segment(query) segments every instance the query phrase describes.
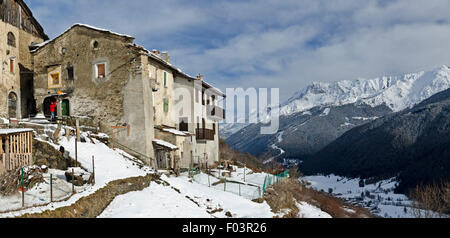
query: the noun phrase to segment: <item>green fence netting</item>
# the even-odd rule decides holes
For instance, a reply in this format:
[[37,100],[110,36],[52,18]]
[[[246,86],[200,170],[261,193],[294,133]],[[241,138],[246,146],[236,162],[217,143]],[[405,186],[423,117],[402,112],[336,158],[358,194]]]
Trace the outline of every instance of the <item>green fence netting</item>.
[[271,174],[266,176],[263,187],[263,193],[262,195],[263,197],[268,186],[275,184],[279,182],[284,178],[288,178],[289,176],[290,171],[288,170],[285,171],[277,175],[273,175]]

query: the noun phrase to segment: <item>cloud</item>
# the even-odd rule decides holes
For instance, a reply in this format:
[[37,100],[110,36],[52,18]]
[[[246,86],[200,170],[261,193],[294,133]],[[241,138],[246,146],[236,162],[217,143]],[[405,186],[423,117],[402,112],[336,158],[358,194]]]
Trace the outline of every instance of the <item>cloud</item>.
[[55,36],[76,22],[80,22],[135,36],[137,42],[151,49],[169,50],[174,64],[193,75],[200,73],[204,74],[207,80],[223,89],[227,87],[279,87],[283,100],[313,81],[321,81],[325,82],[362,77],[374,77],[386,75],[394,75],[428,69],[450,62],[450,16],[448,12],[450,2],[446,0],[399,0],[395,1],[379,0],[337,0],[333,1],[323,0],[269,0],[229,1],[173,0],[159,1],[137,0],[132,1],[112,0],[99,0],[95,1],[81,0],[70,1],[50,0],[30,0],[28,2],[35,15],[42,24],[50,36]]

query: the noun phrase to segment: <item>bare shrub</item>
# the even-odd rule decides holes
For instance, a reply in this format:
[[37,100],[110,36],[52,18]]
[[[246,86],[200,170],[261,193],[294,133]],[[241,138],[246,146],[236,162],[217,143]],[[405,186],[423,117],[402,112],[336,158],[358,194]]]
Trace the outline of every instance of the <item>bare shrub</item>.
[[429,185],[419,185],[411,191],[410,196],[412,200],[412,207],[411,211],[414,216],[418,218],[442,218],[446,214],[450,213],[450,182],[442,182]]

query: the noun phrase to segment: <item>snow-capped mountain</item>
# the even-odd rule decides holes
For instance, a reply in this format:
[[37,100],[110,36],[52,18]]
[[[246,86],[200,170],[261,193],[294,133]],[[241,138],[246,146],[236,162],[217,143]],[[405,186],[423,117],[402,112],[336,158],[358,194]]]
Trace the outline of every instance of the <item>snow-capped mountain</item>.
[[[339,106],[349,104],[366,104],[373,107],[381,105],[385,105],[395,112],[411,107],[425,99],[437,93],[450,88],[450,69],[446,64],[433,70],[407,74],[399,76],[381,77],[370,79],[345,80],[331,83],[325,83],[315,82],[294,94],[293,96],[280,106],[280,116],[287,116],[300,112],[304,112],[318,106]],[[250,124],[246,123],[225,123],[220,125],[220,133],[223,138],[227,138]],[[245,120],[237,120],[241,122],[245,122]]]
[[353,81],[347,80],[330,83],[319,83],[315,82],[298,92],[280,107],[280,115],[289,115],[297,112],[301,112],[321,105],[330,105],[337,106],[354,103],[365,103],[371,106],[376,106],[384,104],[391,108],[394,111],[399,111],[412,106],[429,97],[450,87],[450,71],[449,67],[444,65],[432,71],[407,74],[402,76],[386,77],[381,77],[373,79],[358,79]]
[[[320,150],[352,128],[368,123],[377,118],[383,117],[392,113],[411,107],[436,94],[450,88],[450,69],[446,66],[442,66],[431,71],[409,74],[393,77],[383,77],[372,79],[359,79],[352,81],[347,80],[331,83],[314,83],[297,93],[285,103],[280,106],[280,121],[278,133],[283,133],[283,140],[279,141],[277,135],[260,135],[261,123],[243,126],[239,124],[242,128],[238,130],[236,125],[226,125],[236,131],[226,138],[226,142],[234,149],[243,152],[248,152],[256,156],[272,155],[279,159],[290,158],[305,159]],[[221,135],[225,133],[221,131]]]

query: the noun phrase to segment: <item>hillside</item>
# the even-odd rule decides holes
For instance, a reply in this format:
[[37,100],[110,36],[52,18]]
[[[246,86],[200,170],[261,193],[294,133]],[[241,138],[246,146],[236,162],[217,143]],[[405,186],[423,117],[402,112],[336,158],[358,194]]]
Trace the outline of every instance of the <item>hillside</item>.
[[301,165],[301,170],[307,174],[314,174],[318,173],[339,175],[349,177],[375,178],[380,179],[398,176],[399,181],[398,192],[405,192],[421,183],[430,183],[441,179],[450,180],[450,129],[450,89],[435,95],[412,108],[376,120],[351,130],[314,155]]
[[246,164],[249,168],[256,170],[264,171],[266,168],[264,164],[257,158],[248,153],[246,154],[243,153],[238,151],[234,151],[223,139],[219,139],[219,158],[222,160],[227,160],[235,162],[242,165]]
[[392,112],[387,106],[379,106],[373,107],[366,105],[347,104],[349,105],[324,107],[320,106],[311,109],[306,112],[297,113],[281,117],[279,130],[277,134],[263,135],[259,132],[263,124],[256,124],[248,126],[237,133],[227,138],[227,142],[236,150],[249,153],[258,156],[265,154],[269,154],[277,158],[293,158],[304,159],[323,148],[348,130],[356,126],[361,125],[375,118],[381,117]]

